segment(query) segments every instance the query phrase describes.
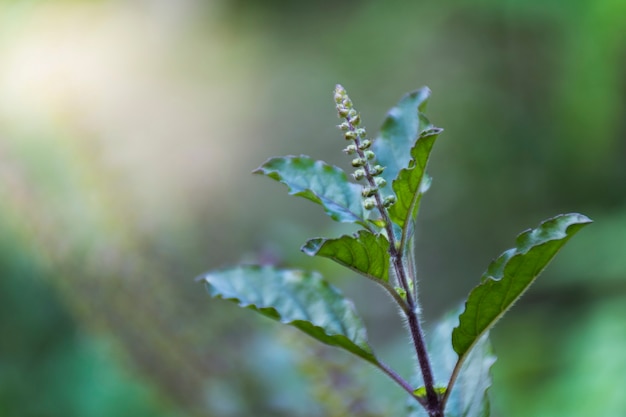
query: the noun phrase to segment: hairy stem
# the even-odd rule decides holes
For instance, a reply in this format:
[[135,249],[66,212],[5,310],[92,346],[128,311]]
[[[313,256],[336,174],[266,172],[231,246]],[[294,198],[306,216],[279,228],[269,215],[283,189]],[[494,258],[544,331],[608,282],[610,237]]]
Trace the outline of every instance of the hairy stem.
[[[408,321],[411,335],[423,378],[426,391],[427,399],[426,407],[431,417],[443,417],[443,412],[439,398],[434,389],[434,380],[430,362],[425,344],[425,338],[417,314],[416,303],[410,287],[408,283],[407,274],[403,261],[403,253],[398,251],[391,221],[385,207],[384,207],[380,193],[376,192],[375,197],[378,209],[383,219],[390,244],[389,251],[396,274],[400,284],[406,294],[406,301],[408,309],[404,310]],[[368,182],[374,187],[376,185],[367,165],[365,167]]]
[[[387,204],[383,200],[375,176],[380,175],[381,171],[371,167],[369,161],[374,154],[368,150],[370,145],[362,141],[362,134],[366,133],[364,129],[357,129],[360,123],[360,116],[352,107],[352,103],[343,87],[338,85],[335,90],[335,99],[339,116],[346,121],[339,126],[345,132],[345,138],[354,141],[354,147],[345,149],[347,153],[356,152],[359,158],[354,160],[353,166],[362,168],[365,174],[360,176],[366,180],[370,187],[362,195],[368,198],[374,197],[376,207],[380,213],[389,242],[389,253],[399,284],[405,293],[406,305],[402,304],[403,310],[407,318],[412,339],[423,378],[426,394],[425,404],[413,394],[411,389],[408,385],[402,387],[410,390],[413,397],[417,399],[426,409],[430,417],[443,417],[443,406],[434,388],[434,379],[422,329],[419,320],[416,301],[408,279],[414,284],[412,289],[416,288],[414,275],[408,276],[403,260],[406,249],[408,237],[408,225],[404,226],[399,242],[397,242],[392,223],[387,210]],[[381,366],[382,370],[388,374],[395,382],[401,383],[398,375],[388,368]],[[413,264],[409,272],[414,272]]]
[[416,306],[412,294],[408,288],[406,274],[401,257],[397,254],[394,249],[391,255],[398,278],[401,284],[405,289],[406,293],[407,303],[409,307],[407,318],[412,339],[416,352],[426,391],[427,401],[427,409],[431,417],[443,417],[443,412],[442,407],[438,397],[434,389],[434,380],[429,358],[424,339],[424,335],[416,311]]
[[380,361],[375,365],[393,380],[408,393],[425,407],[428,406],[423,399],[415,396],[414,391],[410,384],[406,381],[387,365]]

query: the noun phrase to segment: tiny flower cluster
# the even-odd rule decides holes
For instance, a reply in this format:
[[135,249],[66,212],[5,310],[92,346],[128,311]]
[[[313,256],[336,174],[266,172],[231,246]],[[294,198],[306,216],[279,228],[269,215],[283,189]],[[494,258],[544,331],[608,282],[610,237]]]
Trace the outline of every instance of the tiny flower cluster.
[[372,142],[366,138],[366,130],[360,126],[361,122],[360,115],[353,107],[353,104],[344,87],[337,85],[334,92],[334,98],[338,114],[344,121],[338,125],[339,129],[344,132],[344,138],[349,141],[354,142],[347,146],[344,150],[346,154],[355,156],[352,162],[352,166],[356,168],[353,174],[354,179],[358,181],[366,180],[367,185],[362,188],[363,206],[368,210],[373,210],[379,201],[384,207],[389,207],[397,201],[393,195],[388,196],[381,200],[379,190],[386,186],[386,180],[380,176],[384,170],[383,166],[371,163],[377,158],[371,148]]

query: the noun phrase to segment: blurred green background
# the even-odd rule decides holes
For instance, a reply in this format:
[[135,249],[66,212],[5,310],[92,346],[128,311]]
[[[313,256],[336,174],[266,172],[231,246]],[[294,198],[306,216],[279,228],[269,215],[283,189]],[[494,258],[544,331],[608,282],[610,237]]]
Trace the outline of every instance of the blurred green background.
[[307,2],[272,0],[0,1],[0,415],[28,417],[168,416],[402,416],[404,393],[369,366],[225,302],[210,300],[193,278],[204,271],[242,261],[270,261],[319,270],[352,297],[370,329],[370,339],[382,356],[408,378],[414,369],[408,339],[391,303],[373,286],[323,260],[309,259],[297,249],[309,236],[337,236],[352,230],[332,223],[317,206],[287,196],[284,188],[249,173],[269,156],[302,153],[348,168],[331,96],[335,82],[346,86],[372,135],[388,110],[405,92],[427,84],[433,91],[428,112],[431,122],[446,129],[435,150],[430,168],[435,183],[423,202],[417,246],[425,327],[457,305],[476,283],[490,260],[513,244],[514,235],[559,212],[581,212],[596,220],[565,248],[534,287],[492,333],[497,356],[491,393],[495,416],[625,416],[623,385],[626,368],[626,4],[623,0],[504,0],[417,2],[360,0]]

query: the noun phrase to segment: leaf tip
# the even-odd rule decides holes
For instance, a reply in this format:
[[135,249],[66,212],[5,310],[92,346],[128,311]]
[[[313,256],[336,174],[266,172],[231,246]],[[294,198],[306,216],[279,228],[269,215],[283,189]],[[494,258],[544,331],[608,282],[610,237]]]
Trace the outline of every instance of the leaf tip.
[[206,281],[206,274],[203,274],[194,278],[194,282],[202,283],[202,282]]
[[318,252],[320,248],[320,244],[322,243],[324,239],[322,238],[310,238],[312,239],[308,239],[301,247],[300,250],[304,253],[309,256],[315,256]]
[[579,213],[571,213],[570,216],[576,216],[578,219],[578,223],[583,224],[590,224],[594,221],[587,216]]

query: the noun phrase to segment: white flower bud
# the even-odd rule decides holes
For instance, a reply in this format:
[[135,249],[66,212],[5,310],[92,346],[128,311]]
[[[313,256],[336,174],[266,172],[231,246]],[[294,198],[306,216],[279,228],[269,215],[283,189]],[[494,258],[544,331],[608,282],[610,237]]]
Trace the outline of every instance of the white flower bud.
[[386,196],[383,201],[383,205],[388,208],[396,202],[396,197],[393,195],[388,195],[390,196]]
[[334,99],[337,104],[341,103],[345,98],[347,93],[344,87],[339,84],[337,84],[334,91]]
[[348,130],[350,131],[345,132],[344,136],[346,140],[355,140],[357,137],[357,135],[355,131]]
[[363,197],[371,197],[375,195],[378,190],[376,187],[364,187],[361,193]]
[[353,174],[352,173],[354,179],[358,181],[358,180],[362,180],[366,175],[366,173],[364,169],[358,169],[356,170],[355,170]]
[[362,158],[356,158],[351,161],[353,167],[361,167],[365,165],[366,164],[366,160]]
[[375,199],[371,198],[368,198],[363,201],[363,205],[365,209],[370,210],[374,209],[376,207],[376,203]]
[[346,118],[348,115],[348,111],[347,109],[343,107],[337,106],[338,114],[340,118]]
[[353,125],[354,126],[358,126],[360,123],[360,115],[357,114],[357,115],[348,119],[349,123]]
[[384,167],[380,165],[375,165],[371,170],[371,175],[374,176],[380,175],[384,170]]

